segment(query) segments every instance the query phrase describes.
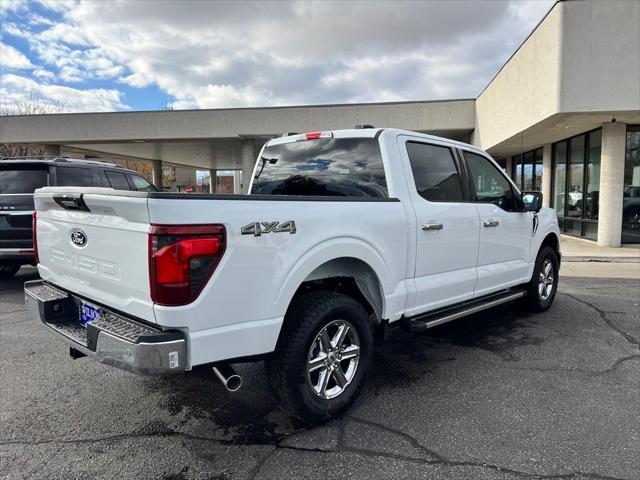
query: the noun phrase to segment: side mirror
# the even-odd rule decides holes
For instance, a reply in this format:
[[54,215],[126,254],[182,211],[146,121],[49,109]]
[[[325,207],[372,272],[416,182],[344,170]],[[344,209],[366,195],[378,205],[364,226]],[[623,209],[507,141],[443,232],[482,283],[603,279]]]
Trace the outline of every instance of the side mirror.
[[543,199],[542,192],[536,191],[526,191],[521,193],[521,197],[526,211],[539,212],[542,207]]

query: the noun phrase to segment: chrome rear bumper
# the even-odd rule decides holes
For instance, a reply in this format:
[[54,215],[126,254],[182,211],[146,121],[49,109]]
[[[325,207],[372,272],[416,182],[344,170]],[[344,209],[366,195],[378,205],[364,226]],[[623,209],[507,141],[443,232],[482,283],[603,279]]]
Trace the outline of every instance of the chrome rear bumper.
[[80,324],[79,309],[83,299],[62,290],[42,280],[36,280],[24,283],[25,303],[32,316],[40,321],[51,331],[79,352],[102,363],[135,373],[147,375],[163,375],[184,372],[187,366],[187,348],[184,333],[176,330],[164,331],[101,307],[100,319],[84,326]]

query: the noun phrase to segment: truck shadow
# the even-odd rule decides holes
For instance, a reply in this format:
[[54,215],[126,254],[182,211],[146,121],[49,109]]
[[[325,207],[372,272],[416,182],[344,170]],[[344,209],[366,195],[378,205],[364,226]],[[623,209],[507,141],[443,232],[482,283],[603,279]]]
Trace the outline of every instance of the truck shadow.
[[39,278],[38,272],[36,268],[31,266],[23,266],[16,274],[14,277],[7,279],[0,278],[0,292],[4,293],[18,293],[22,296],[24,282],[37,279]]
[[[519,361],[516,352],[520,346],[541,344],[543,339],[532,334],[533,318],[521,311],[517,304],[508,304],[437,327],[422,334],[412,335],[399,328],[392,330],[387,341],[377,344],[374,363],[359,403],[378,401],[381,395],[394,395],[394,389],[439,381],[432,373],[444,362],[454,362],[474,349],[481,349],[496,355],[504,361]],[[274,399],[264,373],[263,362],[235,366],[245,382],[238,393],[228,393],[212,374],[199,372],[157,381],[156,387],[164,393],[163,407],[179,424],[192,426],[203,421],[218,433],[221,441],[237,445],[276,445],[285,437],[310,429],[289,416]]]

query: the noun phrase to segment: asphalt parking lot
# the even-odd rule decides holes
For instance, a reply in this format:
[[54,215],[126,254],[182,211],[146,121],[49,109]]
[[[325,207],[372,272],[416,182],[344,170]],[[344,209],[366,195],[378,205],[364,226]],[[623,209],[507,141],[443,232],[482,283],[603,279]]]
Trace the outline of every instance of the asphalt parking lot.
[[640,479],[640,264],[613,264],[606,266],[572,264],[551,310],[538,316],[524,313],[515,305],[508,305],[443,326],[413,338],[399,330],[377,348],[374,369],[359,400],[345,417],[311,429],[293,423],[271,398],[261,364],[240,366],[246,385],[236,394],[227,393],[219,383],[192,374],[163,379],[138,377],[85,359],[71,360],[64,346],[28,317],[23,305],[22,282],[35,278],[35,269],[23,269],[16,279],[0,284],[0,478],[155,478],[170,479],[339,478],[520,479],[525,478]]

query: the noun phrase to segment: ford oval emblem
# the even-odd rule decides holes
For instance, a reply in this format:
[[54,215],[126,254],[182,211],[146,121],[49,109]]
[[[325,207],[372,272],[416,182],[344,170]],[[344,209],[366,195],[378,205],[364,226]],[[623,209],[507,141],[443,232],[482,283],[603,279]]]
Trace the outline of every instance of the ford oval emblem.
[[75,229],[71,231],[71,240],[73,244],[79,247],[84,247],[87,243],[87,236],[84,231],[77,229]]

